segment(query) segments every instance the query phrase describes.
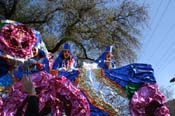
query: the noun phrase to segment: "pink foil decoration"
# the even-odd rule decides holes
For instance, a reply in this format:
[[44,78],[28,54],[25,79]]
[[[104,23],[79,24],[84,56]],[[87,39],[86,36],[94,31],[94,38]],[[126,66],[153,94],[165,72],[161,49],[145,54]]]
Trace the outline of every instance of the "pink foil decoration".
[[136,91],[131,100],[129,106],[130,104],[130,112],[132,116],[170,116],[169,113],[169,112],[168,108],[164,105],[165,101],[165,96],[161,93],[156,84],[146,84],[142,87],[137,91]]
[[170,116],[169,113],[169,109],[164,105],[160,107],[155,110],[154,115],[157,116]]
[[[69,80],[64,77],[59,78],[51,75],[45,72],[41,72],[34,74],[31,76],[32,80],[37,92],[37,96],[39,97],[39,112],[43,111],[44,107],[50,107],[51,109],[52,116],[62,116],[63,111],[66,112],[65,109],[67,108],[69,112],[68,112],[70,116],[89,116],[90,114],[89,106],[87,101],[85,97],[81,94],[80,90],[73,86]],[[25,100],[27,96],[27,92],[26,94],[22,89],[23,88],[21,82],[19,82],[12,86],[12,88],[9,94],[9,98],[5,99],[0,99],[0,112],[2,116],[14,116],[19,108],[21,107]],[[26,104],[25,104],[22,109],[22,114],[23,116],[26,108]],[[70,106],[65,106],[68,105]]]
[[32,49],[37,40],[35,35],[32,30],[24,25],[20,24],[9,24],[11,25],[4,26],[0,31],[0,49],[6,53],[12,56],[12,57],[23,58],[28,58],[32,56]]

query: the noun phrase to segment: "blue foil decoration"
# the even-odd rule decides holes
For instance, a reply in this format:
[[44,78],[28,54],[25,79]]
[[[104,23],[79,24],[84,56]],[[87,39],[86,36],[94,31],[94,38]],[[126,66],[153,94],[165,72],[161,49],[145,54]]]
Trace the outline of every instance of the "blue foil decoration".
[[90,103],[89,102],[90,108],[90,110],[91,116],[108,116],[110,115],[105,112],[106,111],[101,110]]
[[127,87],[125,86],[132,83],[133,84],[142,84],[149,83],[153,84],[156,83],[156,80],[154,76],[154,71],[151,65],[147,64],[143,64],[135,63],[136,64],[131,64],[126,66],[120,67],[122,68],[110,69],[104,69],[105,75],[107,77],[112,81],[114,81],[114,82],[119,84],[120,85],[124,88]]
[[69,79],[73,84],[78,76],[79,72],[78,70],[73,70],[68,72],[63,70],[61,70],[60,72],[59,70],[58,76],[64,76],[68,79]]
[[0,86],[8,87],[8,86],[12,85],[13,81],[11,76],[8,72],[7,74],[0,77]]

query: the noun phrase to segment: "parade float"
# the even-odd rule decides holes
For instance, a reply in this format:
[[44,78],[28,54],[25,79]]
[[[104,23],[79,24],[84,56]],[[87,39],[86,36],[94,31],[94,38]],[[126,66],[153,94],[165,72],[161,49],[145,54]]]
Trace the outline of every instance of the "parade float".
[[[31,78],[39,99],[39,111],[42,116],[49,113],[54,116],[61,116],[64,114],[74,116],[82,116],[97,115],[101,113],[106,115],[115,116],[120,115],[124,110],[128,110],[132,116],[169,116],[168,108],[164,105],[165,101],[165,96],[160,91],[156,82],[153,69],[151,65],[147,64],[135,63],[120,67],[108,69],[102,68],[97,64],[100,62],[92,63],[84,63],[83,67],[79,68],[72,67],[72,69],[66,70],[63,68],[59,70],[56,69],[52,70],[52,66],[49,67],[50,71],[45,70],[43,63],[40,60],[34,61],[33,48],[41,49],[44,53],[44,57],[48,58],[48,52],[43,42],[39,32],[18,22],[9,20],[2,20],[0,24],[0,35],[1,65],[0,84],[1,88],[0,105],[0,116],[7,116],[24,115],[28,94],[22,89],[23,87],[20,80],[25,76]],[[125,101],[128,107],[127,109],[121,109],[118,101],[122,99],[128,99],[129,102]],[[92,111],[89,104],[95,107],[99,109]],[[37,70],[32,71],[30,64],[34,65]],[[20,65],[23,70],[18,70]]]

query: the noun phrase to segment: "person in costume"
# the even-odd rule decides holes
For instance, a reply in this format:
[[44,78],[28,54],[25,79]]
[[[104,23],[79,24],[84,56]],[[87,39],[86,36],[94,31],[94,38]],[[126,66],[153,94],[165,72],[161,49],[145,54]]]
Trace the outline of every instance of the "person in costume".
[[106,49],[104,53],[97,59],[95,61],[98,65],[100,68],[105,69],[109,69],[116,68],[115,63],[115,61],[111,58],[113,57],[112,52],[112,50],[113,46],[110,46],[106,47]]
[[71,70],[75,68],[75,60],[72,54],[70,49],[70,45],[67,43],[65,43],[63,49],[59,54],[57,58],[55,60],[53,64],[53,69],[56,70],[65,70],[66,71]]
[[49,72],[49,62],[47,57],[44,51],[42,51],[42,50],[35,47],[32,49],[33,55],[33,57],[31,58],[23,64],[22,64],[18,67],[18,71],[17,71],[14,73],[15,77],[19,78],[20,79],[22,78],[24,73],[26,74],[30,73],[28,74],[32,73],[36,73],[40,71],[44,71]]
[[33,55],[34,57],[30,59],[29,60],[29,67],[30,65],[32,69],[30,70],[33,72],[41,71],[45,71],[49,72],[49,62],[47,57],[44,51],[35,47],[31,50],[33,51]]
[[[75,79],[76,80],[79,73],[79,71],[77,70],[68,71],[71,69],[74,69],[75,68],[75,64],[76,64],[73,56],[70,49],[70,45],[66,43],[65,43],[63,47],[63,50],[61,51],[53,64],[53,69],[55,70],[59,70],[58,76],[59,74],[59,76],[62,75],[69,79],[70,81],[76,85],[75,83]],[[90,112],[91,116],[107,116],[109,115],[105,112],[96,107],[88,101],[90,106]],[[86,95],[84,94],[83,90],[81,90],[82,94],[88,99]]]
[[44,42],[43,41],[41,34],[39,31],[32,29],[35,34],[35,35],[37,39],[37,40],[34,46],[43,51],[45,52],[43,53],[46,53],[47,58],[48,56],[48,51]]
[[14,78],[13,73],[18,63],[19,63],[19,59],[23,57],[27,58],[30,57],[30,53],[31,48],[35,42],[35,40],[36,40],[32,30],[31,29],[26,27],[25,25],[19,24],[17,22],[9,20],[1,20],[0,23],[0,62],[0,70],[1,74],[0,85],[2,88],[8,88],[18,80],[19,79]]

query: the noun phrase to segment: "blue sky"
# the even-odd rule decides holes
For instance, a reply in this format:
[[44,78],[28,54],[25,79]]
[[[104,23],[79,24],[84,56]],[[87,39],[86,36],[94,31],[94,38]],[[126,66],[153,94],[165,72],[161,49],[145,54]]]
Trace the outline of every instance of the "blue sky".
[[148,10],[150,18],[148,23],[148,27],[142,30],[142,35],[141,40],[142,46],[138,53],[138,58],[137,62],[142,63],[147,63],[152,65],[154,69],[155,73],[155,76],[159,85],[159,86],[163,86],[167,88],[169,88],[175,91],[175,84],[169,83],[169,80],[173,77],[175,77],[175,1],[173,0],[138,0],[139,2],[144,3],[148,6]]

